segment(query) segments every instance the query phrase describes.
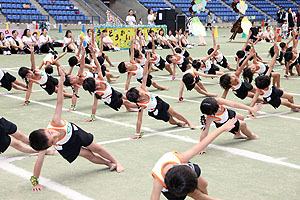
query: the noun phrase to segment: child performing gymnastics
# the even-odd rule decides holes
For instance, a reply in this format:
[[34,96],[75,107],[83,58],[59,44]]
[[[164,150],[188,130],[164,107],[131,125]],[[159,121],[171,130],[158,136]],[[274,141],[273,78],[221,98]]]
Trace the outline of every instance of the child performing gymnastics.
[[[237,66],[237,71],[233,74],[225,74],[220,77],[220,85],[224,90],[224,91],[221,98],[226,98],[229,90],[231,88],[234,94],[239,98],[243,100],[247,97],[253,98],[255,93],[255,88],[248,81],[244,80],[240,77],[241,73],[246,65],[248,64],[248,60],[255,55],[253,49],[251,52],[240,67]],[[248,116],[248,117],[253,118],[255,118],[254,114],[250,112],[249,111]],[[258,99],[258,101],[263,102],[263,100],[262,99]],[[238,62],[237,65],[239,65]]]
[[[25,103],[20,105],[22,106],[26,106],[30,104],[30,103],[29,99],[32,92],[32,85],[33,83],[37,83],[39,85],[50,95],[57,91],[58,80],[50,75],[49,75],[43,71],[37,70],[36,70],[34,54],[34,50],[33,46],[30,46],[31,58],[30,56],[31,64],[31,69],[30,69],[26,67],[21,67],[18,72],[18,73],[26,82],[28,86],[27,93],[26,91]],[[69,94],[64,91],[63,92],[65,97],[72,97],[72,94]],[[56,63],[56,65],[60,66],[60,65]]]
[[205,138],[195,145],[189,149],[182,153],[172,152],[167,153],[162,156],[157,162],[152,170],[152,175],[154,179],[154,183],[152,192],[150,200],[159,200],[161,193],[169,200],[184,200],[188,196],[196,200],[220,200],[215,198],[208,196],[208,189],[207,191],[208,184],[206,180],[201,176],[202,172],[199,166],[190,162],[190,160],[201,152],[206,147],[217,137],[222,133],[230,130],[235,127],[236,119],[229,119],[225,124],[214,131]]
[[181,84],[179,92],[179,100],[175,102],[177,102],[178,103],[182,101],[183,101],[183,94],[184,84],[189,92],[190,91],[194,89],[200,94],[202,94],[206,96],[214,97],[219,96],[215,93],[208,93],[204,86],[201,82],[200,76],[214,78],[219,76],[213,75],[209,75],[196,71],[196,69],[192,68],[184,72],[182,79]]
[[154,87],[161,90],[169,90],[169,87],[159,85],[153,80],[151,75],[150,74],[151,69],[147,74],[143,73],[143,72],[145,69],[141,67],[141,65],[135,62],[134,59],[134,51],[135,41],[135,37],[132,37],[130,51],[130,62],[122,62],[118,65],[118,69],[120,73],[126,73],[127,71],[127,78],[125,86],[125,88],[126,92],[129,88],[131,77],[135,75],[138,82],[142,83],[142,82],[145,78],[146,82],[146,86],[149,87],[152,85]]
[[[26,153],[39,153],[33,149],[29,146],[29,140],[28,136],[24,135],[24,134],[17,130],[17,126],[13,123],[0,116],[0,154],[4,153],[8,148],[10,146],[21,152]],[[55,152],[55,150],[47,150],[46,154],[49,155],[53,155]],[[22,143],[18,142],[21,141]],[[28,145],[23,145],[26,144]]]
[[[293,96],[290,94],[282,91],[274,86],[271,86],[271,73],[274,67],[276,60],[277,57],[279,53],[279,50],[276,44],[276,40],[275,39],[274,46],[274,51],[275,53],[270,65],[270,67],[265,75],[259,76],[255,79],[255,83],[256,87],[257,87],[256,92],[250,105],[251,106],[253,107],[259,95],[260,96],[261,95],[266,103],[268,103],[274,107],[275,109],[282,105],[289,107],[293,111],[298,112],[300,108],[300,106],[294,104]],[[288,101],[280,99],[283,98],[288,100]]]
[[110,170],[115,170],[118,172],[122,172],[124,169],[120,164],[109,152],[99,145],[93,142],[93,135],[86,132],[76,125],[65,120],[61,118],[62,114],[63,104],[63,84],[65,77],[63,70],[59,69],[60,75],[60,81],[58,85],[57,102],[55,112],[51,122],[46,129],[39,129],[32,132],[29,137],[30,145],[33,149],[39,151],[39,155],[37,159],[36,163],[34,167],[33,175],[30,180],[33,186],[32,189],[34,191],[41,191],[43,187],[39,184],[38,179],[40,175],[42,166],[44,161],[44,157],[46,152],[45,150],[52,146],[59,152],[59,154],[71,164],[78,156],[81,156],[96,164],[103,164],[108,166]]
[[[225,57],[221,52],[217,50],[218,51],[214,53],[212,59],[213,64],[215,59],[217,63],[220,67],[226,68],[231,71],[235,71],[235,69],[231,68],[230,65]],[[210,48],[207,53],[208,53],[208,55],[212,54],[212,51],[213,53],[215,48],[216,50],[217,45],[216,43],[215,32],[216,31],[212,30],[213,46],[213,48]]]
[[4,71],[0,69],[0,86],[4,88],[9,91],[13,88],[17,90],[27,91],[27,89],[26,84],[23,83],[15,79],[17,78],[15,77],[9,73]]
[[[148,115],[158,120],[162,120],[169,123],[173,125],[177,125],[183,127],[184,127],[187,123],[192,130],[196,127],[192,123],[183,116],[171,108],[170,105],[165,102],[157,96],[152,94],[146,90],[146,84],[147,80],[143,79],[142,83],[141,88],[136,88],[134,87],[127,91],[126,96],[129,101],[137,104],[140,109],[138,113],[138,116],[136,128],[136,132],[135,136],[130,137],[133,139],[137,139],[142,137],[141,128],[142,123],[143,111],[145,108],[148,112]],[[150,52],[147,52],[147,57],[146,64],[144,70],[144,78],[148,74],[150,58]],[[174,117],[178,119],[183,122],[174,121]]]
[[202,101],[200,108],[201,111],[206,116],[205,120],[203,115],[201,121],[204,121],[203,126],[203,130],[201,135],[200,140],[201,141],[207,136],[210,128],[211,122],[214,122],[217,128],[220,127],[230,119],[234,118],[238,119],[235,124],[234,128],[228,131],[234,134],[234,139],[258,139],[259,137],[251,132],[248,128],[246,122],[243,121],[244,117],[240,114],[232,110],[228,109],[223,106],[224,105],[231,107],[236,108],[247,110],[252,113],[258,113],[256,112],[262,108],[262,104],[257,104],[256,106],[252,107],[220,98],[207,98]]
[[[113,109],[117,111],[119,111],[120,107],[124,105],[128,111],[135,111],[131,109],[133,108],[137,108],[138,107],[134,104],[126,100],[125,96],[111,87],[108,82],[105,81],[102,75],[100,68],[101,67],[96,56],[96,49],[91,46],[90,47],[90,52],[95,61],[95,63],[97,67],[98,74],[97,78],[87,77],[83,82],[83,89],[87,91],[91,94],[94,94],[94,105],[93,103],[91,118],[85,121],[89,122],[94,121],[98,103],[98,99],[100,99],[104,101],[104,103]],[[82,62],[84,62],[83,58]]]

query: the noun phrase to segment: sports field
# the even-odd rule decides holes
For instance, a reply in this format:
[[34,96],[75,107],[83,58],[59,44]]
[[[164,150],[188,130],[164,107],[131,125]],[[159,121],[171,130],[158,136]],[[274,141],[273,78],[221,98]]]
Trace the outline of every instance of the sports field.
[[[96,122],[84,122],[90,115],[94,97],[80,88],[79,93],[80,97],[77,102],[77,112],[66,112],[71,104],[71,99],[64,99],[64,107],[63,118],[76,124],[85,130],[94,134],[94,141],[104,146],[122,164],[125,169],[123,173],[110,172],[106,166],[93,164],[84,158],[78,157],[71,165],[58,154],[46,157],[39,182],[44,186],[44,191],[39,193],[32,193],[30,180],[37,155],[25,155],[11,148],[0,156],[0,174],[1,180],[0,199],[18,200],[23,199],[67,199],[134,200],[149,199],[152,190],[153,180],[151,170],[158,159],[165,153],[171,151],[182,152],[198,142],[201,134],[200,125],[200,111],[199,106],[204,97],[195,91],[190,92],[184,91],[184,101],[180,103],[175,103],[178,97],[181,73],[177,68],[178,76],[174,82],[166,71],[152,72],[155,81],[172,89],[168,91],[159,91],[152,87],[150,91],[159,96],[167,102],[177,111],[183,114],[197,126],[196,131],[185,128],[174,127],[167,123],[150,118],[145,111],[142,126],[145,133],[144,138],[137,140],[128,139],[135,133],[137,113],[128,112],[123,107],[118,113],[99,101]],[[198,164],[201,168],[203,177],[209,182],[208,190],[210,196],[228,200],[300,200],[300,194],[300,113],[295,113],[283,106],[275,110],[272,106],[265,104],[255,120],[246,119],[248,125],[253,132],[261,137],[257,140],[234,140],[232,133],[224,133],[211,144],[207,150],[207,154],[195,157],[191,161]],[[31,104],[25,108],[18,105],[24,102],[25,92],[13,90],[9,93],[4,89],[0,87],[0,115],[17,124],[19,130],[27,135],[34,129],[46,128],[52,117],[56,103],[56,94],[50,96],[41,88],[34,83],[34,92],[31,96]],[[11,56],[1,56],[1,63],[0,68],[12,74],[21,80],[17,73],[18,68],[22,66],[30,66],[29,55],[13,55]],[[221,51],[228,59],[231,65],[235,67],[234,56],[236,51],[242,48],[243,43],[227,43],[229,36],[229,29],[219,29],[219,36],[216,42],[221,45]],[[283,66],[275,65],[275,71],[281,72],[281,80],[282,86],[287,92],[292,93],[296,104],[300,104],[300,77],[294,77],[290,80],[284,80],[283,75]],[[212,46],[212,38],[209,36],[205,38],[208,43],[207,47],[196,47],[188,50],[193,58],[201,58],[207,55],[208,48]],[[223,91],[218,84],[218,79],[201,78],[208,91],[217,93],[221,95]],[[121,61],[129,61],[128,50],[117,52],[105,52],[116,65]],[[256,50],[263,59],[269,62],[268,50],[272,44],[266,43],[256,44]],[[123,92],[127,75],[122,75],[117,81],[111,84],[113,88]],[[68,54],[59,62],[68,69],[67,60],[73,54]],[[242,102],[230,91],[227,99]],[[163,58],[172,50],[156,50]],[[36,55],[36,62],[38,66],[45,55]],[[140,87],[140,83],[132,79],[130,86]],[[51,31],[48,35],[64,37],[56,31]],[[247,111],[233,109],[246,117]],[[113,74],[119,74],[116,68],[109,68]],[[245,99],[243,103],[249,105],[252,99]],[[239,35],[235,41],[246,41]],[[58,47],[57,51],[61,53],[62,49]],[[210,132],[216,128],[212,125]],[[71,88],[65,89],[71,93]],[[81,33],[73,31],[75,35]],[[53,75],[58,76],[56,70]],[[192,42],[197,40],[193,37]]]

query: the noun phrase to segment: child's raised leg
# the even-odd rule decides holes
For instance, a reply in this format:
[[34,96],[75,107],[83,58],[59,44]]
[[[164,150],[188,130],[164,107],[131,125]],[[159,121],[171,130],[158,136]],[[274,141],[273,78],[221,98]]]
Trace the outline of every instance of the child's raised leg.
[[173,72],[169,63],[167,63],[165,65],[165,69],[171,74],[169,75],[173,75]]
[[240,122],[240,127],[238,132],[235,136],[235,138],[241,135],[240,131],[241,132],[243,132],[241,133],[247,136],[247,139],[257,139],[260,137],[256,135],[251,132],[247,126],[246,122],[242,121],[238,121]]
[[300,108],[300,106],[298,105],[296,105],[294,104],[293,95],[284,92],[282,96],[281,97],[286,99],[289,101],[281,100],[281,104],[290,108],[291,108],[291,111],[295,111],[298,112]]
[[205,88],[204,87],[205,90],[202,89],[204,88],[201,88],[197,85],[199,84],[195,85],[194,89],[199,93],[209,97],[216,97],[219,95],[215,93],[211,93],[207,92]]

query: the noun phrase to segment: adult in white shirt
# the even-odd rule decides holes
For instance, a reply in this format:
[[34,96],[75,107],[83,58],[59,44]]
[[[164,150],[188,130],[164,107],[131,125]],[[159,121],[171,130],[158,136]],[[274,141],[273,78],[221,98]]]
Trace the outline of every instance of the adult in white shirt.
[[11,48],[9,43],[5,37],[4,33],[2,32],[0,32],[0,54],[7,55],[11,55],[11,51],[10,53]]
[[126,21],[127,25],[136,25],[136,19],[134,15],[132,14],[134,14],[132,9],[129,10],[129,14],[126,18]]
[[12,32],[12,36],[8,39],[11,46],[11,53],[14,54],[25,54],[23,50],[24,48],[24,44],[21,39],[21,38],[17,36],[19,35],[18,31],[14,30]]
[[38,53],[39,53],[39,48],[37,40],[32,36],[30,31],[29,29],[25,29],[22,37],[22,42],[23,42],[25,46],[24,51],[25,53],[30,54],[31,52],[29,50],[29,45],[33,45],[34,47],[35,52]]
[[38,43],[39,41],[39,47],[41,52],[44,53],[49,53],[50,50],[55,51],[53,45],[54,41],[58,38],[56,37],[52,40],[50,36],[49,37],[47,28],[43,28],[42,31],[42,35],[40,37]]
[[264,33],[265,40],[268,42],[273,42],[274,40],[274,33],[271,28],[272,27],[267,27],[266,31]]
[[154,13],[152,8],[149,8],[148,11],[148,18],[147,16],[148,21],[148,25],[155,25],[155,22],[157,14],[156,12]]
[[63,51],[65,52],[67,48],[67,52],[73,52],[77,51],[77,46],[75,42],[75,36],[73,35],[72,34],[71,30],[67,30],[63,41],[64,45],[63,47]]

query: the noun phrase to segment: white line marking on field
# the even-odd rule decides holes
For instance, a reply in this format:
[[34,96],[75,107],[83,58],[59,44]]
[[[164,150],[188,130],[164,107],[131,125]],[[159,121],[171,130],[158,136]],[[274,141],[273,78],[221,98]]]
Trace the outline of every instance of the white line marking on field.
[[[42,184],[43,185],[50,189],[59,193],[70,199],[77,200],[92,200],[92,198],[90,198],[81,194],[78,192],[69,188],[44,177],[40,177],[40,180]],[[0,168],[10,173],[14,174],[27,180],[29,185],[29,179],[32,175],[32,172],[27,171],[12,164],[2,160],[0,162]]]

